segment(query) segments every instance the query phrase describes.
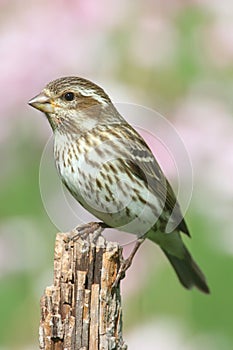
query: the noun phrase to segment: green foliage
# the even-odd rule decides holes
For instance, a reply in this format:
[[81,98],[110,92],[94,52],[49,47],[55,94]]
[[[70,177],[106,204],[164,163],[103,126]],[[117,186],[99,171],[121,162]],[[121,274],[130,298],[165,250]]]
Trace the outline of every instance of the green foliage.
[[[56,73],[62,75],[72,63],[73,57],[62,66],[53,68],[58,59],[57,54],[63,52],[62,60],[69,59],[71,47],[76,46],[78,53],[85,40],[89,48],[88,57],[82,57],[75,64],[76,71],[80,73],[97,74],[100,69],[101,80],[104,73],[113,81],[117,81],[148,103],[150,107],[161,111],[172,110],[196,89],[203,99],[219,100],[226,108],[232,108],[232,90],[233,64],[215,64],[216,57],[212,57],[206,34],[213,24],[216,17],[202,7],[179,2],[179,9],[161,9],[161,21],[167,22],[170,30],[174,34],[175,45],[169,53],[170,57],[164,56],[161,62],[151,62],[147,65],[135,57],[135,51],[138,47],[137,33],[141,33],[142,15],[156,21],[160,20],[160,9],[152,10],[144,9],[146,2],[139,2],[140,6],[135,2],[128,3],[127,9],[113,26],[109,28],[109,15],[102,10],[103,17],[93,32],[89,28],[94,16],[92,10],[86,24],[81,21],[83,33],[90,30],[91,35],[80,43],[58,35],[58,46],[53,48],[56,57],[51,58],[52,66],[49,65],[50,58],[46,44],[52,45],[55,38],[48,33],[55,24],[49,20],[49,26],[46,32],[47,43],[39,44],[34,38],[35,32],[32,32],[32,42],[40,61],[45,54],[47,63],[33,66],[33,70],[37,83],[43,69],[48,71],[50,76]],[[1,169],[0,206],[2,256],[2,260],[9,261],[9,266],[1,268],[0,309],[0,345],[5,348],[10,342],[10,349],[18,349],[26,344],[37,344],[37,333],[39,321],[39,298],[48,281],[44,277],[52,267],[53,234],[56,230],[47,215],[41,200],[39,186],[39,165],[44,144],[36,135],[42,132],[20,115],[19,110],[24,109],[26,102],[22,99],[8,119],[16,119],[10,135],[1,145]],[[219,335],[233,344],[232,319],[232,299],[233,291],[232,274],[233,258],[218,246],[217,241],[225,224],[225,216],[220,213],[218,219],[204,208],[203,213],[190,211],[187,221],[193,236],[192,240],[184,240],[207,276],[211,291],[211,296],[203,295],[195,290],[190,292],[183,290],[165,257],[158,269],[156,259],[160,259],[162,255],[155,258],[156,269],[151,265],[149,270],[144,272],[147,276],[145,288],[137,288],[129,295],[123,296],[124,306],[124,322],[126,331],[146,321],[166,316],[182,322],[188,331],[193,334],[210,334],[214,339]],[[42,233],[38,240],[43,244],[37,247],[42,261],[36,265],[34,257],[25,256],[24,265],[17,261],[14,267],[10,266],[13,253],[4,251],[7,227],[18,219],[33,222],[35,226],[31,236],[24,237],[27,241],[22,243],[30,250],[30,246],[39,244],[34,235],[37,231]],[[17,22],[18,15],[10,11],[6,15],[6,25],[16,22],[15,30],[17,34],[25,26]],[[12,85],[4,87],[12,105],[13,95],[19,96],[21,87]],[[209,197],[211,189],[206,189],[203,198],[193,199],[194,207],[199,208],[204,196]],[[30,77],[27,83],[21,82],[25,94],[30,98],[33,93],[25,88],[34,78]],[[16,226],[12,228],[13,244],[19,245]],[[27,64],[20,62],[25,72],[22,76],[25,80],[29,75]],[[205,168],[196,169],[200,180],[205,172]],[[19,127],[27,123],[28,136]],[[97,33],[107,45],[102,47],[98,40]],[[67,21],[74,32],[76,21]],[[104,36],[99,35],[107,18]],[[10,48],[14,46],[9,32]],[[43,33],[44,19],[39,31]],[[48,10],[44,8],[40,12],[44,15]],[[55,14],[60,8],[52,7]],[[153,53],[158,46],[154,41]],[[97,54],[92,55],[95,44]],[[43,281],[40,286],[38,291],[38,280]],[[211,138],[211,134],[206,137],[206,142]],[[60,28],[60,21],[56,19],[58,27]],[[28,16],[31,24],[35,21]],[[146,50],[140,54],[148,55]],[[1,121],[3,130],[5,120]],[[142,37],[145,42],[150,38]],[[38,12],[33,9],[33,16]],[[224,175],[220,179],[224,183]],[[23,29],[25,33],[31,31]],[[218,53],[221,57],[221,48]],[[10,30],[7,25],[6,32]],[[15,75],[9,72],[9,76]],[[144,259],[148,258],[145,253]]]

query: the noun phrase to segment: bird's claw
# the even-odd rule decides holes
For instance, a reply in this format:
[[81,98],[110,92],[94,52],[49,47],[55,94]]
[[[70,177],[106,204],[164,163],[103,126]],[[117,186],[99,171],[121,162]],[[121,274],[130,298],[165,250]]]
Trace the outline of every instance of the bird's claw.
[[117,287],[121,279],[122,279],[125,277],[125,273],[127,270],[131,265],[134,257],[139,248],[144,241],[145,239],[145,235],[137,240],[135,245],[129,257],[121,262],[121,264],[115,280],[113,284],[113,287]]
[[130,259],[130,256],[129,258],[122,261],[118,272],[115,280],[112,287],[114,288],[117,287],[121,279],[123,279],[125,276],[125,274],[127,270],[131,265],[132,263],[132,259]]
[[104,229],[106,226],[104,223],[100,222],[89,222],[91,223],[84,224],[77,227],[72,231],[73,234],[69,237],[69,241],[75,241],[79,238],[82,237],[85,241],[90,235],[94,235],[92,239],[93,242],[95,242],[101,234]]

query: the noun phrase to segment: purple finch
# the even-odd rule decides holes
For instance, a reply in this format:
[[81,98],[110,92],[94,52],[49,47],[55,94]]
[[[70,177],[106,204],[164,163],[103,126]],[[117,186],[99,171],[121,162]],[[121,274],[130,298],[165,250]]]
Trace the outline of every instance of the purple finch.
[[188,289],[195,287],[205,293],[210,292],[203,274],[189,253],[182,240],[181,232],[189,236],[189,232],[181,212],[178,202],[170,185],[151,151],[143,139],[126,121],[118,112],[103,89],[88,80],[76,77],[64,77],[51,82],[36,96],[29,101],[30,105],[45,113],[54,133],[54,154],[56,166],[62,181],[77,201],[90,212],[105,223],[109,227],[113,227],[123,231],[133,233],[140,237],[146,237],[159,245],[174,268],[181,283]]

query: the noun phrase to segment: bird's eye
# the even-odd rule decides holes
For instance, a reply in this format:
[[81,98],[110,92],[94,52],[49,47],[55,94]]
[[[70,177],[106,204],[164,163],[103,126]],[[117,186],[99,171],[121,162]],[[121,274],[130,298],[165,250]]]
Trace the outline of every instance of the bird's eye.
[[74,93],[72,92],[68,92],[64,94],[64,98],[66,101],[70,101],[74,100]]

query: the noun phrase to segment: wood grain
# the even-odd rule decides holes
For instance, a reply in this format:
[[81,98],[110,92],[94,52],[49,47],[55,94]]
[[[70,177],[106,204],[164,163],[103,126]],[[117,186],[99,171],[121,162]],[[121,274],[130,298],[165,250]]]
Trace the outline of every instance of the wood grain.
[[40,349],[47,350],[117,350],[126,350],[127,348],[122,337],[122,311],[120,289],[120,284],[113,288],[113,284],[117,275],[122,257],[122,250],[117,243],[107,241],[101,235],[96,239],[96,231],[85,236],[80,235],[75,241],[70,239],[76,232],[70,232],[68,233],[58,233],[56,237],[54,257],[54,285],[46,288],[44,294],[41,299],[41,316],[39,332],[39,339]]

